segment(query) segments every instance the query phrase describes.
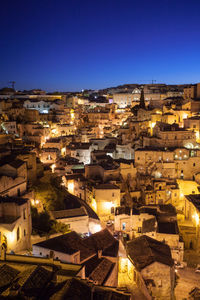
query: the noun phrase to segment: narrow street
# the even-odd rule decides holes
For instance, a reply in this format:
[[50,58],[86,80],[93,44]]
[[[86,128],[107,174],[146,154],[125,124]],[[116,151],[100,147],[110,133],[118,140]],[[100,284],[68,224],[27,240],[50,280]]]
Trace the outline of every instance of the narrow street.
[[132,282],[127,275],[127,273],[123,273],[121,272],[117,275],[119,276],[118,281],[118,282],[122,283],[119,286],[119,288],[123,288],[121,287],[127,288],[128,291],[131,292],[132,298],[132,300],[146,300],[146,298],[143,294],[138,288],[137,285]]

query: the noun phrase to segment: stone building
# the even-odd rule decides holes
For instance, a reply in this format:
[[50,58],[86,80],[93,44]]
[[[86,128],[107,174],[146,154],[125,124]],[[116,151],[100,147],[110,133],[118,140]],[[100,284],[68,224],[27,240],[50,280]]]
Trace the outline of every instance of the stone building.
[[52,219],[56,220],[59,222],[63,223],[68,226],[69,230],[71,230],[75,231],[80,234],[85,235],[92,234],[97,232],[101,230],[100,220],[98,216],[92,208],[83,200],[69,193],[65,196],[65,205],[64,210],[54,211],[50,211],[50,216],[51,214]]
[[0,162],[0,174],[2,175],[14,177],[20,177],[24,179],[24,181],[27,181],[27,166],[25,162],[19,159],[13,159],[13,157],[11,156],[5,156],[7,157],[3,157]]
[[175,123],[171,125],[166,123],[158,122],[154,125],[153,132],[153,136],[151,137],[144,137],[143,142],[143,146],[152,146],[156,144],[158,148],[163,147],[183,147],[188,145],[189,144],[195,145],[196,143],[196,137],[195,133],[186,129],[182,128],[181,128]]
[[89,164],[90,162],[90,157],[92,149],[91,144],[89,143],[69,143],[71,144],[67,147],[70,151],[71,158],[72,157],[78,159],[80,163]]
[[110,286],[117,286],[117,277],[118,253],[119,243],[112,235],[107,229],[105,229],[90,236],[86,238],[82,238],[74,231],[61,236],[56,237],[33,245],[33,254],[36,256],[44,257],[48,256],[56,258],[64,262],[79,264],[85,265],[85,276],[95,284]]
[[144,283],[146,287],[150,296],[155,299],[164,300],[170,300],[174,299],[175,275],[174,266],[174,262],[172,258],[169,246],[163,243],[149,237],[145,236],[141,236],[127,243],[127,255],[133,267],[131,268],[133,273],[133,281],[144,291]]
[[[49,258],[45,258],[29,256],[6,254],[2,253],[0,263],[0,283],[1,287],[0,296],[1,298],[30,299],[30,298],[47,300],[48,299],[85,299],[89,300],[96,299],[107,299],[105,298],[113,299],[130,300],[131,296],[130,293],[115,288],[96,285],[89,280],[87,280],[85,275],[88,274],[86,267],[78,264],[63,263],[60,261]],[[99,269],[98,276],[106,269],[105,264],[105,260],[101,260],[101,265],[99,262]],[[105,274],[105,273],[97,278],[103,278]],[[92,278],[95,277],[95,269]]]
[[32,226],[31,217],[30,204],[30,200],[25,198],[9,197],[0,197],[0,223],[1,243],[5,243],[8,251],[19,251],[27,249],[30,249],[31,245],[31,238]]
[[184,92],[183,96],[185,100],[189,100],[197,98],[200,98],[200,83],[198,83],[193,85],[192,85],[185,88],[184,87]]
[[94,187],[93,192],[93,197],[96,204],[96,211],[101,220],[105,220],[105,221],[111,218],[113,218],[112,214],[114,214],[114,208],[120,205],[120,188],[117,186],[113,184],[107,183],[104,184],[100,184]]

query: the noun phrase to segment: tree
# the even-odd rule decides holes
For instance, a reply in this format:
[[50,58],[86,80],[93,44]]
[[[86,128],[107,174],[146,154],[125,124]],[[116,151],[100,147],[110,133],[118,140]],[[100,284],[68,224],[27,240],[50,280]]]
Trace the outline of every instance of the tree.
[[38,213],[37,208],[33,207],[31,207],[32,223],[32,225],[34,232],[40,235],[51,234],[59,232],[63,233],[63,234],[69,231],[69,229],[68,225],[56,221],[51,219],[49,213],[46,211],[44,211],[40,213]]
[[48,212],[44,211],[40,213],[38,213],[37,208],[33,207],[31,208],[32,222],[32,226],[34,231],[40,234],[49,233],[49,231],[51,230],[53,223],[52,225],[52,220],[50,220],[50,216],[49,216]]
[[61,186],[61,179],[52,175],[44,177],[43,177],[38,181],[36,183],[33,187],[33,189],[35,193],[35,198],[39,200],[43,203],[43,206],[47,211],[52,210],[58,210],[63,209],[65,208],[64,203],[64,198],[66,194],[65,188]]
[[144,94],[144,90],[142,87],[140,99],[140,105],[139,103],[140,108],[146,109],[145,108],[145,101]]

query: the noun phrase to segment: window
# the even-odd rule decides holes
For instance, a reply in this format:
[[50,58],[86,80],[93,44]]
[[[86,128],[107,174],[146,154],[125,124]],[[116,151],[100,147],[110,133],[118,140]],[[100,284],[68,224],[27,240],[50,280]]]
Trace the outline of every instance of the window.
[[112,197],[116,196],[114,195],[116,194],[112,193]]
[[26,209],[24,207],[23,212],[23,217],[25,221],[26,218]]
[[193,164],[194,168],[196,164],[194,162]]
[[20,237],[20,230],[18,226],[17,231],[17,241],[19,241]]
[[141,227],[138,227],[138,233],[141,233],[142,229]]
[[50,250],[49,255],[50,258],[54,258],[54,251],[52,250]]
[[26,236],[26,230],[24,228],[24,236]]
[[125,230],[126,228],[126,223],[124,221],[122,224],[122,230]]

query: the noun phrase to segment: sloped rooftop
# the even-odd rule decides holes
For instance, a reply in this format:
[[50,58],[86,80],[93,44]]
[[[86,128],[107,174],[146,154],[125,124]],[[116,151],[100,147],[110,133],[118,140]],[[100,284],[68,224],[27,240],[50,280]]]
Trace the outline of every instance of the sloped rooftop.
[[118,253],[119,243],[113,236],[108,229],[104,229],[88,237],[83,240],[86,246],[90,248],[90,249],[94,249],[97,253],[98,250],[102,250],[102,254],[105,256],[107,256],[116,257]]
[[57,251],[68,254],[70,255],[80,251],[80,257],[81,261],[95,254],[94,250],[89,248],[83,241],[81,237],[74,231],[54,238],[52,238],[35,244],[35,246],[37,246],[52,250]]
[[165,265],[169,266],[173,266],[174,262],[171,256],[171,252],[169,246],[163,243],[149,237],[145,235],[142,236],[137,238],[127,243],[127,253],[130,257],[135,266],[138,270],[142,270],[143,269],[149,265],[155,262],[158,262]]

